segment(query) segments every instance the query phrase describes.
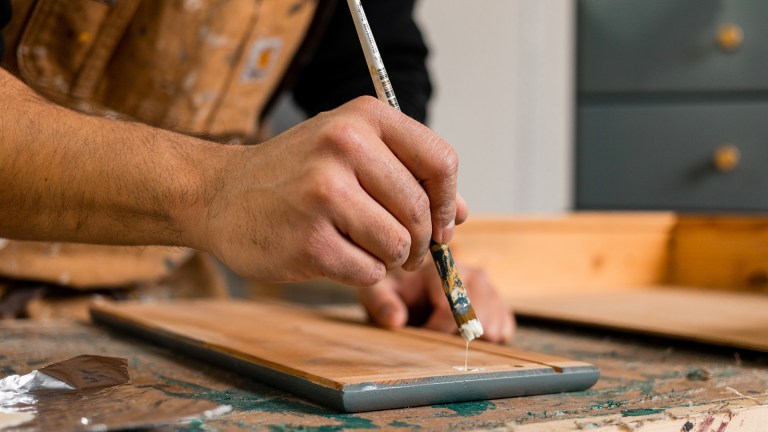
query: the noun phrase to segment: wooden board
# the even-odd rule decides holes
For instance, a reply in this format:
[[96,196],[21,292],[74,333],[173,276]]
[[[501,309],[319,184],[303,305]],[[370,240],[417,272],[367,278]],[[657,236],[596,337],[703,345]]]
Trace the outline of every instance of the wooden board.
[[553,296],[571,292],[610,292],[616,285],[641,287],[664,282],[668,274],[669,243],[677,218],[673,213],[578,213],[557,216],[537,217],[474,217],[458,227],[455,239],[451,244],[455,257],[485,269],[489,277],[507,299],[512,299],[545,293]]
[[741,216],[737,217],[711,216],[686,216],[678,219],[670,243],[670,257],[667,284],[724,290],[768,293],[768,219],[764,216]]
[[95,322],[118,327],[251,376],[342,411],[353,412],[452,402],[488,399],[586,389],[597,381],[600,372],[591,364],[476,341],[471,343],[469,367],[483,369],[466,373],[453,368],[464,364],[465,344],[461,338],[417,329],[391,331],[341,319],[323,316],[309,310],[285,305],[207,299],[158,304],[123,303],[95,305],[90,312]]
[[520,315],[656,335],[745,349],[768,352],[768,296],[762,294],[695,289],[665,286],[661,287],[649,287],[640,291],[633,289],[622,291],[620,287],[610,293],[531,298],[521,300],[514,306]]
[[454,251],[457,258],[484,267],[505,300],[517,313],[534,317],[657,335],[768,352],[768,244],[768,218],[763,215],[679,215],[671,213],[654,213],[588,212],[536,218],[475,218],[457,229]]
[[580,212],[549,217],[476,217],[459,226],[452,247],[457,258],[482,267],[508,300],[532,296],[592,292],[611,292],[619,285],[622,289],[660,285],[686,286],[768,293],[768,216],[725,216],[679,215],[667,213]]

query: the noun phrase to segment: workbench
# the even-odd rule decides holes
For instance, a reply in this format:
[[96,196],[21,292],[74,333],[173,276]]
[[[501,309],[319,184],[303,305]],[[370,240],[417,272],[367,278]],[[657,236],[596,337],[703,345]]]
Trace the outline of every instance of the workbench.
[[[699,216],[664,214],[578,214],[544,218],[477,218],[460,226],[451,247],[464,262],[482,267],[509,306],[524,315],[551,321],[522,321],[513,344],[518,348],[595,364],[602,374],[595,387],[580,392],[429,406],[352,414],[342,414],[217,367],[115,331],[71,321],[35,322],[0,322],[0,376],[20,374],[82,354],[95,354],[127,358],[131,383],[99,401],[85,397],[66,403],[67,414],[77,415],[70,402],[87,410],[97,404],[102,413],[85,412],[84,422],[120,415],[161,430],[283,430],[328,431],[347,429],[418,430],[513,430],[517,432],[563,431],[589,429],[595,432],[652,431],[719,432],[738,430],[768,431],[768,324],[764,324],[768,282],[768,218]],[[232,291],[236,297],[275,298],[286,301],[339,303],[354,298],[354,290],[281,285]],[[550,322],[571,322],[603,327],[597,330]],[[363,317],[359,306],[344,306],[351,316]],[[697,344],[680,340],[707,342],[714,345]]]
[[[157,430],[280,431],[292,430],[321,431],[368,429],[401,430],[513,430],[518,431],[567,430],[614,425],[619,430],[645,430],[643,426],[666,421],[666,430],[697,430],[708,422],[714,431],[737,430],[733,421],[728,429],[728,419],[747,416],[752,421],[768,421],[768,395],[768,355],[646,337],[530,321],[521,323],[513,345],[524,349],[563,356],[592,363],[600,368],[602,376],[594,387],[582,392],[430,406],[353,414],[340,414],[292,395],[124,334],[88,324],[62,321],[44,322],[7,321],[0,323],[0,375],[23,374],[48,364],[83,354],[94,354],[127,358],[132,385],[153,390],[161,398],[152,402],[159,407],[199,400],[209,402],[211,406],[232,406],[231,410],[213,418],[197,418],[157,425]],[[126,410],[151,403],[146,400],[115,400]]]

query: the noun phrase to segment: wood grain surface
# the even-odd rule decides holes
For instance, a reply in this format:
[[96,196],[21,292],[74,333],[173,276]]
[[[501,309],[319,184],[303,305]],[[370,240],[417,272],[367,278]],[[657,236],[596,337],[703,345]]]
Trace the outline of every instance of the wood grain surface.
[[[92,315],[98,321],[135,331],[152,339],[184,349],[211,360],[240,368],[246,373],[279,385],[284,382],[286,388],[342,410],[358,410],[432,403],[438,400],[447,402],[571,390],[581,390],[594,384],[598,375],[594,367],[586,363],[504,347],[478,341],[470,343],[469,372],[455,369],[464,365],[466,345],[461,338],[420,330],[391,331],[348,320],[326,316],[295,306],[228,300],[204,299],[145,304],[137,303],[106,303],[92,307]],[[365,403],[354,405],[363,398]]]
[[670,213],[605,213],[581,213],[541,218],[477,218],[458,228],[454,249],[458,258],[484,267],[510,306],[521,315],[626,331],[658,335],[739,348],[768,351],[768,224],[766,216],[681,215]]
[[763,294],[716,291],[709,289],[695,289],[675,287],[653,287],[640,291],[633,289],[625,291],[618,287],[611,293],[560,296],[549,298],[527,299],[516,306],[520,314],[532,317],[572,322],[593,326],[685,339],[724,346],[768,352],[768,296]]

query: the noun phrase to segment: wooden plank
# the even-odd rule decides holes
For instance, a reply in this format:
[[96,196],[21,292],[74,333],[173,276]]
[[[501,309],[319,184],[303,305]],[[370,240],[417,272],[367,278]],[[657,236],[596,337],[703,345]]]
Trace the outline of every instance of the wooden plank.
[[768,292],[768,217],[680,216],[674,230],[670,258],[670,284],[757,292]]
[[184,248],[159,246],[119,246],[70,243],[55,243],[11,240],[0,245],[0,276],[13,279],[27,279],[63,285],[75,289],[103,289],[107,287],[122,287],[137,283],[158,280],[171,274],[191,256],[192,251]]
[[520,315],[555,320],[690,340],[719,345],[768,352],[768,296],[761,294],[728,292],[663,286],[658,286],[639,291],[634,289],[623,291],[620,286],[610,293],[531,298],[514,305]]
[[677,218],[671,213],[578,213],[552,217],[507,218],[480,217],[471,219],[457,228],[457,234],[452,246],[456,255],[464,261],[484,268],[492,281],[508,300],[540,295],[545,291],[549,296],[572,292],[609,292],[614,286],[639,287],[666,282],[670,236]]
[[454,366],[463,366],[465,351],[458,337],[452,337],[452,343],[446,343],[445,336],[421,332],[416,335],[409,331],[390,331],[346,320],[326,317],[301,308],[282,305],[207,299],[172,302],[165,304],[107,303],[94,306],[91,311],[93,320],[123,328],[254,376],[267,382],[343,411],[362,411],[418,405],[494,398],[584,389],[595,383],[599,372],[590,364],[497,347],[479,343],[471,345],[470,368],[482,369],[468,372],[456,370]]

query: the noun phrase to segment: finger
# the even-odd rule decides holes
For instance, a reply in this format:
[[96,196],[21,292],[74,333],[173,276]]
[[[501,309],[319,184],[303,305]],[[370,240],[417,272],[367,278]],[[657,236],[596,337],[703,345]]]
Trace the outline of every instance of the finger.
[[450,307],[450,303],[446,297],[442,287],[442,283],[437,273],[433,271],[431,277],[427,280],[428,288],[428,292],[432,306],[432,312],[424,327],[430,329],[443,332],[452,333],[458,332],[458,327]]
[[[374,134],[367,135],[361,132],[359,137],[367,142],[367,158],[356,165],[358,180],[365,191],[396,218],[407,230],[410,236],[410,246],[406,258],[401,264],[405,269],[412,270],[418,267],[426,256],[432,232],[432,222],[430,216],[430,208],[429,199],[425,191],[412,174],[395,156],[385,144]],[[370,154],[375,154],[380,157],[369,158]]]
[[514,313],[511,310],[507,311],[505,324],[503,329],[503,333],[501,343],[510,343],[513,339],[515,335],[516,329],[517,328],[516,321],[514,317]]
[[411,234],[395,217],[362,189],[355,179],[351,179],[352,185],[338,186],[346,189],[333,199],[329,199],[330,216],[340,231],[348,236],[356,244],[384,263],[388,270],[402,265],[409,256],[411,248]]
[[334,225],[327,223],[317,228],[309,235],[306,246],[303,250],[303,256],[299,258],[308,266],[315,269],[312,273],[352,286],[370,286],[380,281],[386,274],[385,264],[343,236]]
[[513,327],[512,315],[508,310],[504,302],[499,298],[497,293],[488,279],[487,274],[483,270],[474,268],[461,266],[461,271],[464,276],[471,300],[476,313],[484,328],[484,332],[482,339],[494,342],[508,342],[512,339]]
[[476,314],[483,327],[483,334],[480,339],[496,342],[500,340],[500,336],[503,331],[503,314],[499,312],[499,307],[493,295],[484,272],[473,268],[460,265],[460,270],[471,301]]
[[386,278],[373,286],[371,286],[361,289],[359,294],[360,302],[365,308],[371,320],[378,325],[389,328],[399,328],[404,326],[408,319],[408,311],[406,306],[396,291],[392,278]]
[[468,206],[466,202],[461,195],[462,194],[457,193],[456,200],[456,216],[455,221],[456,225],[462,224],[468,217],[469,213]]
[[441,303],[434,304],[432,313],[423,327],[429,329],[446,333],[454,333],[458,332],[458,326],[445,298],[443,298]]
[[[426,273],[423,270],[410,272],[400,271],[390,272],[396,275],[395,282],[395,290],[402,301],[407,305],[408,311],[408,316],[407,325],[419,327],[423,326],[429,318],[433,309],[431,302],[425,277]],[[430,275],[431,277],[435,272],[433,267]]]
[[429,197],[432,226],[432,238],[438,242],[445,243],[451,239],[456,216],[456,187],[458,167],[458,158],[453,148],[444,140],[424,125],[372,98],[357,98],[351,106],[366,114],[370,123],[377,126],[381,138],[396,156],[422,185]]

